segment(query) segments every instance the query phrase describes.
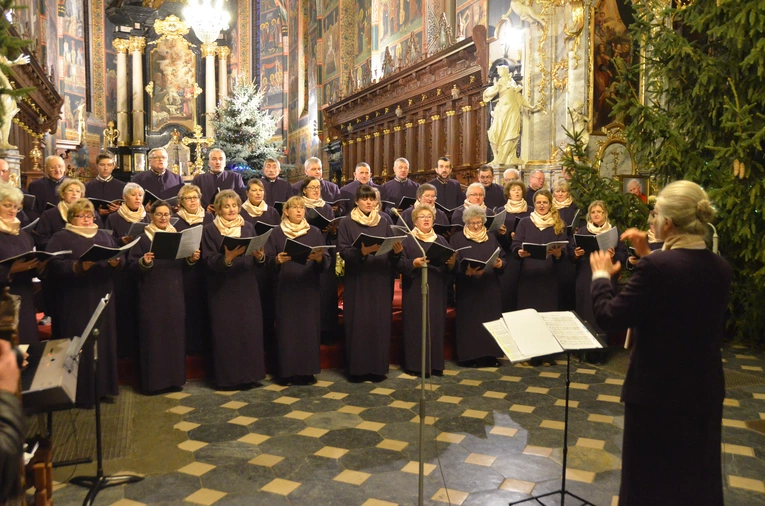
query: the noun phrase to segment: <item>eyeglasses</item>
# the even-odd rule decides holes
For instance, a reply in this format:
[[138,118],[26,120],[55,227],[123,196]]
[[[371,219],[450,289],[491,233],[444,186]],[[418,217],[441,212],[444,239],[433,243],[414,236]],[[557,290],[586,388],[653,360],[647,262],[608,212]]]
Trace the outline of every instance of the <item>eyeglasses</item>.
[[153,216],[160,218],[168,218],[172,215],[168,213],[158,213],[153,215]]
[[320,190],[321,188],[321,186],[319,185],[309,185],[304,189],[311,190]]
[[166,160],[169,158],[166,156],[154,156],[150,159],[157,160]]
[[89,214],[86,215],[76,215],[73,217],[79,219],[84,220],[93,220],[95,215]]
[[200,197],[196,195],[192,196],[186,196],[181,199],[187,201],[200,200]]

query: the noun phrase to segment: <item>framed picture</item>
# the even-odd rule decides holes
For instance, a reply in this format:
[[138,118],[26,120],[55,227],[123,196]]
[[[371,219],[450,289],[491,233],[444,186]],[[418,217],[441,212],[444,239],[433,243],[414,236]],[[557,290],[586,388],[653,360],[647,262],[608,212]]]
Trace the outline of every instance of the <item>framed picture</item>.
[[623,193],[629,193],[640,199],[646,205],[650,190],[649,178],[647,176],[631,175],[629,176],[619,176],[622,190]]
[[196,122],[196,98],[201,91],[196,84],[197,78],[197,58],[195,53],[190,49],[186,40],[181,38],[160,38],[149,55],[151,84],[149,118],[150,131],[157,132],[168,124],[181,125],[191,132]]
[[140,172],[146,170],[146,154],[142,152],[136,152],[133,156],[134,168],[134,172]]

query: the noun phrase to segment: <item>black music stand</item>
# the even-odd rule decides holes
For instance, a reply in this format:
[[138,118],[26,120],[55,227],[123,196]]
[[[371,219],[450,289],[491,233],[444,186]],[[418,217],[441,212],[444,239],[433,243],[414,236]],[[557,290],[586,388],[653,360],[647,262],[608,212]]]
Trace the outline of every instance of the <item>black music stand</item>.
[[96,431],[97,454],[97,471],[95,476],[79,476],[71,479],[70,483],[90,489],[83,503],[83,506],[91,506],[95,501],[97,494],[104,488],[142,481],[143,477],[135,475],[123,475],[105,476],[103,469],[102,437],[100,407],[100,400],[98,390],[98,340],[99,330],[103,317],[103,310],[109,302],[111,297],[111,293],[105,296],[95,311],[81,338],[74,337],[71,350],[77,350],[75,354],[79,354],[82,346],[90,335],[94,339],[94,360],[93,364],[94,376],[94,392]]

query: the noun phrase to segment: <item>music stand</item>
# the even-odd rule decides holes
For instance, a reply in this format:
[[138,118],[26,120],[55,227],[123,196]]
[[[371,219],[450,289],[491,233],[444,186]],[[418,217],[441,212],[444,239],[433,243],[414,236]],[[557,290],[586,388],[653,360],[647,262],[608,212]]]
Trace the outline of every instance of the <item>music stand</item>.
[[94,378],[94,392],[96,431],[97,454],[97,471],[95,476],[81,476],[70,479],[70,483],[90,489],[83,503],[83,506],[91,506],[100,490],[110,487],[142,481],[144,477],[133,475],[123,475],[105,476],[103,469],[102,437],[100,407],[100,400],[98,390],[98,352],[97,348],[99,331],[103,317],[103,311],[110,300],[112,293],[108,293],[100,302],[93,314],[81,337],[74,337],[67,353],[67,364],[78,361],[81,349],[89,337],[93,336],[94,346],[94,360],[93,364]]

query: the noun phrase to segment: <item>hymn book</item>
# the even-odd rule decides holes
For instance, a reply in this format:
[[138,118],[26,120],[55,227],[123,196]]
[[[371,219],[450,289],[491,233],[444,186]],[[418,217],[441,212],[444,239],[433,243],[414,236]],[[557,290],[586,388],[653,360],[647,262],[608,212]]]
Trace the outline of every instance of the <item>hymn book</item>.
[[150,251],[154,253],[156,260],[173,260],[191,257],[199,248],[202,239],[203,227],[197,226],[186,229],[181,232],[170,232],[156,231],[150,246]]
[[403,212],[403,211],[417,203],[417,201],[414,197],[403,196],[398,204],[390,201],[382,200],[382,203],[387,204],[391,208],[395,208]]
[[63,250],[57,252],[35,251],[31,251],[1,260],[0,264],[11,264],[18,260],[26,262],[35,259],[41,262],[46,261],[55,256],[60,256],[72,253],[72,250]]
[[441,267],[446,264],[451,257],[457,252],[463,250],[472,248],[472,246],[466,246],[455,250],[435,242],[432,242],[426,251],[426,256],[430,266],[437,267]]
[[22,208],[26,210],[29,210],[33,208],[36,198],[36,196],[31,194],[25,194],[27,193],[23,194],[23,199]]
[[255,231],[257,235],[262,235],[268,233],[279,225],[273,225],[259,221],[257,221],[254,226]]
[[403,242],[406,238],[405,234],[401,236],[385,237],[373,236],[361,233],[356,239],[353,244],[353,246],[361,250],[362,246],[367,247],[380,244],[380,249],[376,252],[372,253],[373,256],[384,255],[390,252],[396,242]]
[[87,197],[89,201],[93,204],[96,210],[104,209],[108,209],[111,204],[120,204],[125,201],[122,199],[117,199],[110,201],[93,197]]
[[546,260],[553,250],[565,247],[569,243],[566,241],[553,241],[545,244],[527,243],[522,243],[522,249],[532,255],[528,258],[539,260]]
[[137,237],[143,233],[145,228],[149,223],[143,222],[136,222],[132,223],[126,235],[128,237]]
[[253,252],[261,249],[267,241],[270,236],[273,229],[268,231],[264,234],[249,238],[237,238],[224,236],[219,249],[219,253],[225,254],[226,247],[230,251],[231,251],[243,245],[246,249],[243,255],[249,255]]
[[491,255],[488,260],[484,261],[479,260],[470,258],[463,258],[461,261],[461,267],[463,271],[467,271],[467,267],[474,268],[480,268],[487,272],[491,271],[497,258],[499,257],[501,249],[499,246]]
[[39,221],[39,218],[37,218],[25,226],[20,228],[20,230],[21,230],[29,232],[33,231]]
[[577,209],[576,213],[572,219],[570,224],[566,225],[567,230],[567,234],[570,236],[573,234],[575,226],[577,225],[580,213],[580,209]]
[[331,220],[326,218],[313,208],[306,209],[306,220],[309,224],[318,228],[323,231],[324,230],[333,223],[335,223],[342,219],[342,217],[337,217]]
[[88,250],[79,257],[79,261],[86,262],[108,261],[120,256],[134,246],[141,238],[136,238],[131,242],[121,247],[115,248],[102,246],[95,244],[91,246]]
[[616,248],[619,238],[618,233],[616,228],[611,228],[609,231],[594,235],[575,234],[574,239],[577,247],[582,249],[589,254],[597,250],[605,251],[612,248]]
[[292,261],[302,265],[306,265],[309,256],[313,251],[334,248],[337,246],[331,245],[309,246],[290,238],[285,241],[284,252],[288,254]]
[[492,336],[508,358],[514,363],[526,361],[535,358],[571,350],[586,350],[599,349],[604,347],[573,311],[564,311],[540,313],[533,309],[526,309],[503,314],[499,320],[483,323],[484,327]]
[[433,225],[433,229],[437,234],[445,236],[450,236],[464,228],[464,225],[454,224],[445,225],[437,223]]
[[501,212],[493,216],[487,216],[487,220],[485,225],[488,232],[497,231],[505,224],[505,220],[507,213],[504,209]]

